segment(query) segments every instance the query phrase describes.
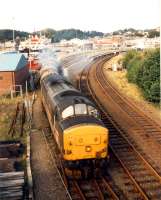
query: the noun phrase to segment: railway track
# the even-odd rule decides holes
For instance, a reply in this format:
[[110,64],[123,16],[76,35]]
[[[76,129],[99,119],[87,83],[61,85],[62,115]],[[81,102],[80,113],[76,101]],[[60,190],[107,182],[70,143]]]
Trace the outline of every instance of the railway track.
[[[91,200],[95,199],[102,200],[108,199],[109,200],[118,200],[120,199],[115,192],[114,190],[113,192],[111,185],[108,180],[104,178],[98,179],[100,180],[94,179],[88,180],[79,180],[67,178],[65,174],[64,170],[60,162],[60,158],[59,160],[57,154],[56,144],[54,140],[53,136],[49,128],[45,128],[43,131],[43,134],[50,151],[50,153],[52,156],[52,161],[57,167],[58,172],[62,179],[62,181],[68,193],[69,199],[76,200]],[[122,200],[123,200],[127,199],[125,198],[122,193]]]
[[113,100],[114,98],[114,100],[129,117],[133,119],[133,123],[137,123],[138,125],[138,127],[143,127],[141,128],[137,128],[137,134],[138,134],[144,137],[146,133],[146,136],[152,138],[156,145],[158,144],[161,145],[161,129],[160,125],[156,123],[153,119],[146,115],[135,105],[136,104],[129,99],[122,97],[122,96],[118,91],[105,76],[103,72],[103,64],[100,64],[98,68],[97,66],[95,73],[97,80],[101,81],[99,82],[102,88],[104,88],[104,92],[105,90],[107,95],[108,92]]
[[[114,102],[116,107],[112,111],[111,109],[112,112],[107,111],[108,107],[110,111],[109,105],[105,112],[108,114],[109,118],[126,139],[130,142],[133,147],[146,159],[155,170],[159,176],[160,179],[161,175],[161,158],[157,155],[160,155],[161,153],[160,143],[161,133],[160,125],[155,122],[149,117],[144,114],[132,101],[122,96],[121,95],[111,84],[105,77],[103,70],[104,62],[98,65],[98,67],[95,66],[95,71],[93,68],[95,75],[95,79],[99,80],[99,85],[102,91],[105,95],[107,99],[110,103]],[[122,116],[121,118],[117,112],[117,108]]]
[[[109,101],[113,98],[117,104],[115,110],[119,118],[121,116],[117,112],[118,105],[123,107],[124,113],[126,106],[121,97],[117,97],[116,91],[112,91],[112,86],[105,82],[105,78],[102,73],[102,67],[105,62],[113,56],[109,54],[109,56],[102,60],[98,60],[93,66],[85,69],[82,73],[80,79],[79,86],[82,92],[94,100],[100,109],[102,113],[102,119],[104,123],[110,131],[110,149],[115,158],[119,164],[119,166],[126,177],[125,181],[130,183],[132,187],[131,190],[131,199],[161,199],[161,178],[157,171],[148,163],[134,147],[125,136],[126,134],[113,118],[113,117],[110,113],[109,114],[98,98],[99,94],[101,99]],[[126,109],[131,113],[129,117],[136,116],[136,115],[132,113],[130,109]],[[132,126],[136,125],[138,131],[138,127],[135,122]],[[144,121],[142,119],[142,124]],[[125,125],[127,122],[125,120]],[[125,185],[128,183],[124,183]],[[108,98],[105,97],[108,96]]]
[[[142,111],[137,108],[135,104],[128,99],[124,98],[118,93],[118,98],[116,97],[117,92],[115,88],[114,89],[114,95],[112,100],[118,103],[118,109],[123,107],[123,111],[121,114],[123,117],[119,119],[118,120],[119,114],[116,118],[117,113],[113,111],[108,113],[111,119],[115,119],[115,118],[119,121],[113,120],[114,124],[118,127],[123,134],[130,142],[140,153],[153,167],[161,177],[161,158],[159,155],[161,154],[160,141],[161,133],[159,125],[153,121],[150,117],[145,116],[145,115]],[[103,73],[101,69],[101,76],[98,78],[102,80],[101,84],[105,85],[105,79],[103,79],[104,74]],[[109,82],[109,90],[106,90],[106,94],[109,93],[112,88],[112,87]],[[126,102],[127,104],[127,110],[126,107]],[[99,73],[97,70],[97,74]],[[152,126],[153,123],[153,128]]]
[[18,123],[20,124],[19,126],[20,132],[19,130],[20,134],[20,138],[21,137],[23,136],[23,132],[24,126],[26,119],[26,111],[24,102],[18,102],[16,108],[15,113],[13,117],[12,122],[9,129],[8,134],[9,136],[10,134],[13,138],[16,133],[16,124],[18,127]]

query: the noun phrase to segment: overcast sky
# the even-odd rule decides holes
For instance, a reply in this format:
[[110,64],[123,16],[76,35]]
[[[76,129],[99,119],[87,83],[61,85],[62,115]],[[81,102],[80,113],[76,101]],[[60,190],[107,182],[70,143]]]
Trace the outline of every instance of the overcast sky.
[[95,30],[105,32],[110,32],[118,29],[122,29],[131,27],[140,29],[153,28],[157,28],[160,24],[160,0],[24,0],[0,0],[0,29],[8,28],[13,29],[13,27],[18,30],[31,31],[43,29],[48,27],[53,28],[57,30],[71,28],[77,28],[83,30]]

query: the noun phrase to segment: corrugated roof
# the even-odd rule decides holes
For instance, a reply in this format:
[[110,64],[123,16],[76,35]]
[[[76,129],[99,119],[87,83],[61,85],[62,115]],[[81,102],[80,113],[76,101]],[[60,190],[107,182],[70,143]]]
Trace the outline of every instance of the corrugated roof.
[[0,54],[0,71],[16,71],[22,68],[27,65],[27,60],[23,54],[17,53],[18,54],[13,53],[15,54]]

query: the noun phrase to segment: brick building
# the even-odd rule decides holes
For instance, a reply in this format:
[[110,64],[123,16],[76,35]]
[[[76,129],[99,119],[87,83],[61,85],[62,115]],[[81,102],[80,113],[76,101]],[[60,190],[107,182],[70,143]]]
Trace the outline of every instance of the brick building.
[[[20,85],[24,86],[25,85],[25,81],[28,79],[29,75],[29,71],[27,65],[27,60],[23,54],[18,53],[15,53],[11,54],[0,54],[0,94],[2,94],[10,91],[12,89],[10,88],[15,88],[15,85]],[[18,89],[18,86],[17,87]]]

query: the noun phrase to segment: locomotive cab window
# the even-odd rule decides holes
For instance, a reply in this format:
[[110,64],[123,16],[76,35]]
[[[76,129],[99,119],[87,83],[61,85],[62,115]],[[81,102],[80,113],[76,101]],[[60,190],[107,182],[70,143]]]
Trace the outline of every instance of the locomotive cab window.
[[70,116],[73,116],[74,114],[74,110],[73,106],[70,106],[66,108],[62,113],[62,118],[64,119]]
[[89,105],[88,106],[88,114],[93,116],[97,118],[98,116],[98,111],[93,107]]
[[75,115],[80,115],[87,114],[87,109],[86,104],[75,104]]

